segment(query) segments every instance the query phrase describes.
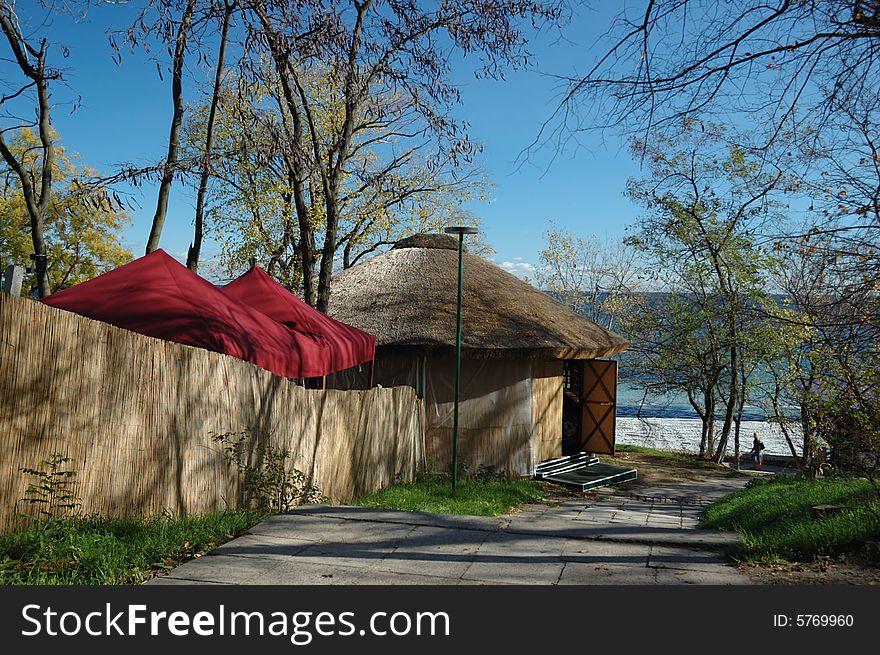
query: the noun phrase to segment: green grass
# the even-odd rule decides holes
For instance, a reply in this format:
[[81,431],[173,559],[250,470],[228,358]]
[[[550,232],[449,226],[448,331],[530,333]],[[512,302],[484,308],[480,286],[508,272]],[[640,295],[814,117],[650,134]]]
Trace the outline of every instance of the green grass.
[[[767,562],[777,560],[805,561],[820,556],[841,556],[852,555],[880,563],[880,503],[872,493],[869,483],[863,479],[842,477],[812,480],[799,476],[778,476],[769,480],[759,479],[749,482],[745,488],[721,499],[705,509],[704,525],[708,528],[734,530],[742,533],[747,551],[740,556],[747,561]],[[821,504],[839,504],[845,507],[840,513],[814,521],[810,507]]]
[[114,585],[137,584],[188,559],[198,556],[240,534],[266,516],[254,512],[238,511],[172,519],[108,518],[92,517],[53,519],[24,530],[0,536],[0,585]]
[[458,481],[455,496],[451,491],[451,482],[448,478],[431,476],[409,484],[395,485],[366,496],[353,500],[351,504],[359,506],[387,509],[461,515],[494,516],[505,513],[521,504],[539,502],[543,497],[541,483],[529,480],[479,479],[464,479]]

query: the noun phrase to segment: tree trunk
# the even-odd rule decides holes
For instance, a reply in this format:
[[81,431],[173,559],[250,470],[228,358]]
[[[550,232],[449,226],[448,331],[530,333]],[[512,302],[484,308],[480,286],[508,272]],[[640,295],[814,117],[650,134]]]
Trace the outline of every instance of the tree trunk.
[[304,301],[310,306],[315,307],[314,271],[315,253],[314,233],[310,222],[308,206],[305,201],[304,192],[304,185],[302,180],[295,180],[293,185],[294,199],[298,220],[300,236],[297,246],[299,253],[302,279],[303,295]]
[[775,418],[779,424],[782,433],[789,447],[791,453],[798,467],[802,469],[806,466],[806,459],[802,456],[798,456],[797,452],[786,424],[787,417],[783,414],[780,405],[780,399],[782,388],[782,383],[777,372],[773,370],[774,380],[774,391],[771,400]]
[[39,297],[44,298],[52,293],[48,277],[48,266],[44,236],[44,224],[51,198],[52,186],[52,169],[54,165],[54,147],[51,133],[49,96],[47,80],[45,74],[45,41],[40,53],[39,69],[41,73],[37,86],[38,92],[40,117],[39,122],[39,130],[43,151],[41,186],[40,196],[36,214],[36,220],[32,220],[32,242],[34,247],[35,263],[35,271]]
[[730,374],[729,394],[727,399],[723,426],[721,436],[714,455],[714,460],[718,463],[722,463],[725,454],[734,417],[735,409],[739,403],[741,391],[739,385],[739,380],[742,373],[740,369],[740,355],[738,345],[738,319],[736,306],[737,298],[734,292],[729,291],[726,295],[729,304],[728,327],[729,350],[730,356],[729,366]]
[[[281,38],[274,28],[266,10],[262,3],[252,3],[251,7],[257,15],[260,21],[269,46],[282,89],[285,104],[293,122],[293,155],[287,159],[288,168],[292,170],[294,200],[300,233],[297,245],[302,273],[304,301],[311,306],[315,307],[314,274],[315,249],[314,230],[311,224],[308,205],[305,200],[304,188],[308,175],[302,161],[304,149],[303,134],[303,118],[297,105],[296,96],[289,75],[287,54]],[[313,192],[311,196],[313,203],[315,197]]]
[[194,239],[188,251],[187,258],[187,267],[194,272],[198,271],[199,260],[203,237],[204,211],[204,202],[211,170],[213,135],[213,130],[221,89],[229,27],[235,6],[235,2],[227,2],[225,6],[212,99],[207,124],[203,158],[195,212]]
[[335,186],[331,184],[331,192],[325,200],[327,212],[324,245],[321,257],[319,273],[316,307],[318,310],[326,313],[328,309],[335,251],[335,245],[338,228],[338,209]]
[[[357,56],[360,46],[365,17],[373,1],[366,0],[361,3],[355,3],[356,16],[348,51],[348,63],[345,85],[345,114],[339,139],[335,151],[335,159],[329,155],[327,159],[327,172],[322,172],[322,179],[325,196],[326,214],[325,236],[320,265],[316,309],[326,313],[329,303],[333,266],[337,245],[336,241],[339,223],[339,213],[338,200],[341,177],[344,173],[344,164],[350,156],[351,142],[358,110],[365,91],[357,77]],[[316,131],[310,111],[306,106],[306,114],[312,127],[313,135]],[[315,153],[316,162],[319,162],[317,149]]]
[[345,245],[343,249],[343,269],[347,269],[351,267],[351,252],[352,244],[350,240],[348,240]]
[[157,208],[154,215],[146,247],[146,255],[157,249],[166,218],[168,201],[178,157],[180,130],[183,118],[182,79],[187,39],[195,7],[195,0],[188,0],[177,35],[173,63],[172,88],[173,113],[169,137],[167,157],[163,169],[163,174],[158,194]]
[[[713,457],[714,461],[721,463],[725,455],[731,429],[735,420],[735,408],[739,401],[740,391],[738,381],[738,374],[731,376],[729,395],[725,405],[725,415],[721,433]],[[738,358],[737,348],[731,348],[731,369]]]
[[736,416],[734,419],[734,457],[735,467],[738,471],[740,467],[740,432],[746,397],[744,390],[746,387],[747,378],[745,370],[745,366],[740,364],[740,392]]
[[741,414],[735,418],[734,445],[734,467],[736,470],[740,470],[740,444],[741,420]]
[[[51,132],[50,110],[48,84],[49,74],[46,69],[47,40],[42,39],[39,52],[27,44],[18,29],[12,9],[5,6],[0,14],[0,28],[9,43],[21,71],[34,82],[37,90],[39,134],[43,152],[40,175],[39,194],[32,183],[31,172],[26,170],[23,162],[18,161],[5,144],[0,130],[0,153],[19,178],[30,221],[34,264],[38,295],[42,298],[52,294],[49,282],[44,233],[45,218],[50,204],[52,188],[52,169],[54,165],[54,147]],[[27,52],[35,57],[35,65],[31,64]]]
[[703,394],[703,406],[701,407],[694,395],[692,391],[688,389],[687,393],[689,401],[694,410],[700,418],[700,447],[699,456],[701,460],[706,456],[706,449],[708,445],[709,434],[708,429],[709,424],[708,417],[712,415],[713,408],[710,398],[705,394]]
[[714,398],[711,401],[707,402],[706,409],[706,413],[703,419],[704,423],[704,431],[706,435],[706,447],[705,451],[701,452],[701,458],[708,458],[713,451],[715,442],[715,435],[714,431],[715,419],[715,407]]

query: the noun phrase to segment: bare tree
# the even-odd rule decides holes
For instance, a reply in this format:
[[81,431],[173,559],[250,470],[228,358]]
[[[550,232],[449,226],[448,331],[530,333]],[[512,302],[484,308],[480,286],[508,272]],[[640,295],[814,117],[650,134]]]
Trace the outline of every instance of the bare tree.
[[[220,239],[222,265],[230,276],[253,260],[282,283],[314,302],[314,269],[301,264],[302,238],[322,242],[324,206],[319,176],[310,167],[300,172],[308,176],[297,190],[296,177],[303,163],[277,76],[271,70],[253,68],[246,79],[231,79],[224,89],[212,170],[209,223]],[[340,228],[335,246],[337,263],[346,269],[364,257],[412,232],[438,230],[451,221],[474,225],[476,218],[463,210],[462,203],[485,193],[486,183],[479,166],[454,165],[449,159],[430,158],[418,148],[425,142],[411,143],[399,155],[393,155],[402,123],[371,118],[355,131],[352,154],[345,168],[339,202]],[[333,98],[334,80],[326,74],[315,70],[302,76],[312,103],[321,108],[318,137],[323,144],[336,137],[333,118],[341,112]],[[210,113],[208,105],[192,108],[184,132],[185,157],[199,158]],[[397,115],[397,98],[374,97],[375,114]],[[321,248],[315,248],[315,255],[322,256]]]
[[[60,79],[60,72],[47,66],[48,42],[44,37],[37,45],[28,42],[23,35],[12,4],[3,0],[0,4],[0,27],[12,53],[15,62],[26,79],[19,88],[0,97],[0,109],[5,109],[4,105],[34,89],[37,101],[36,121],[23,121],[14,119],[14,126],[0,128],[0,153],[7,164],[15,173],[20,181],[30,222],[37,287],[40,297],[48,296],[51,292],[47,273],[46,248],[44,237],[44,225],[52,194],[52,171],[55,158],[51,126],[49,82]],[[7,131],[37,126],[42,154],[39,167],[39,182],[24,164],[9,148],[5,138]]]
[[603,324],[610,329],[615,329],[615,323],[625,304],[636,289],[639,273],[635,259],[636,251],[621,240],[607,239],[601,240],[593,234],[582,238],[565,229],[561,229],[551,222],[551,227],[543,234],[547,246],[539,253],[541,264],[536,276],[541,288],[596,323]]
[[[450,116],[448,109],[458,101],[458,90],[449,78],[449,63],[444,40],[465,54],[479,54],[484,60],[483,73],[499,76],[504,66],[520,64],[526,61],[525,36],[517,24],[518,20],[551,21],[559,15],[555,7],[527,0],[499,3],[492,2],[452,1],[429,8],[415,0],[399,2],[354,1],[314,9],[292,1],[269,3],[262,0],[251,0],[246,4],[256,18],[255,32],[268,46],[282,88],[287,112],[291,116],[294,142],[300,145],[300,157],[292,176],[295,199],[299,196],[309,176],[315,176],[324,206],[324,230],[317,276],[315,307],[326,310],[340,226],[340,199],[347,165],[356,152],[356,130],[370,114],[371,102],[377,92],[387,91],[402,96],[406,106],[417,111],[423,124],[415,136],[430,134],[444,155],[467,160],[476,152],[476,147],[465,135],[461,125]],[[336,90],[342,110],[331,140],[324,142],[317,138],[319,110],[302,79],[309,61],[318,61],[337,79]],[[301,262],[305,271],[316,258],[317,245],[311,241],[312,227],[301,223]]]
[[846,105],[860,98],[876,95],[880,60],[880,4],[873,0],[776,0],[759,4],[748,0],[732,0],[721,3],[710,0],[645,0],[639,7],[622,10],[608,34],[610,45],[590,69],[579,76],[562,78],[566,87],[562,102],[546,129],[562,139],[574,131],[598,125],[620,125],[650,133],[660,128],[675,128],[681,118],[707,112],[715,120],[740,117],[744,112],[757,117],[756,124],[768,125],[767,143],[778,137],[793,118],[807,119],[815,135]]
[[[877,376],[871,336],[877,333],[876,297],[880,228],[880,160],[876,140],[880,94],[880,4],[874,0],[778,0],[762,3],[741,0],[719,3],[708,0],[648,0],[620,11],[608,34],[610,44],[587,71],[562,79],[564,98],[536,142],[560,147],[579,130],[612,127],[641,135],[642,141],[678,132],[686,122],[706,118],[752,130],[751,153],[784,173],[779,186],[787,190],[793,205],[811,206],[801,225],[790,219],[757,227],[752,234],[763,244],[775,243],[779,256],[785,258],[790,269],[822,274],[803,289],[789,288],[797,307],[797,318],[812,335],[804,344],[815,357],[793,363],[807,368],[786,374],[811,385],[797,396],[806,405],[826,406],[834,398],[859,398],[844,422],[851,426],[872,413],[870,386]],[[805,440],[811,440],[817,409],[803,405]],[[705,250],[705,264],[715,266],[713,251]],[[641,153],[642,161],[653,167],[648,148]],[[808,463],[812,454],[806,441],[804,455]],[[792,345],[793,356],[803,350]]]
[[[112,29],[108,31],[110,43],[115,52],[114,59],[121,63],[123,46],[141,46],[149,52],[156,43],[170,54],[172,111],[165,159],[156,165],[141,167],[123,164],[119,173],[102,181],[109,183],[122,180],[138,185],[147,180],[157,180],[159,184],[156,207],[147,240],[145,252],[149,253],[158,248],[168,209],[169,197],[175,176],[205,167],[199,165],[204,159],[201,155],[191,160],[181,160],[181,132],[186,108],[183,95],[184,78],[188,56],[203,62],[207,62],[208,42],[215,20],[219,15],[222,34],[226,4],[220,5],[214,0],[149,0],[128,29]],[[156,67],[161,78],[165,62],[156,57]],[[221,38],[221,49],[226,42],[226,38]],[[218,57],[221,71],[223,66]]]
[[661,135],[653,136],[649,142],[635,141],[633,149],[649,163],[650,179],[629,183],[629,196],[648,210],[633,241],[656,260],[659,267],[670,270],[690,294],[705,297],[706,329],[717,333],[715,340],[725,352],[723,387],[724,421],[713,457],[719,462],[723,460],[742,396],[743,357],[748,356],[747,322],[750,307],[762,294],[762,270],[766,256],[757,246],[755,236],[765,224],[780,220],[774,197],[786,179],[781,170],[766,167],[758,158],[725,141],[723,127],[688,121],[683,126],[688,140]]
[[172,66],[172,86],[171,90],[173,110],[168,141],[168,148],[158,192],[157,207],[152,222],[146,246],[147,255],[157,249],[167,213],[168,200],[177,162],[177,157],[180,146],[180,130],[183,119],[184,108],[182,94],[183,68],[189,33],[197,0],[187,0],[177,31]]
[[197,273],[203,237],[204,225],[205,200],[209,179],[212,173],[212,158],[213,134],[217,111],[221,95],[225,63],[225,57],[231,20],[236,7],[236,0],[224,0],[224,5],[213,90],[208,119],[206,124],[205,137],[197,195],[194,225],[194,238],[188,250],[186,266]]

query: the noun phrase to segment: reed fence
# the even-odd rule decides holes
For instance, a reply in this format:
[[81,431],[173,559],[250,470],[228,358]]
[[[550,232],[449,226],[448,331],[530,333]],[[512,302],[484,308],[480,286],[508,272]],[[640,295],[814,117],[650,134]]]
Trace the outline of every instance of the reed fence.
[[421,402],[411,387],[378,388],[367,391],[310,390],[233,357],[143,336],[26,299],[0,293],[0,530],[14,528],[29,479],[18,468],[31,467],[57,453],[72,458],[70,468],[76,470],[82,510],[108,516],[198,513],[233,506],[238,494],[236,471],[224,459],[222,446],[212,436],[225,433],[248,433],[253,453],[268,445],[292,452],[292,465],[333,502],[342,502],[402,479],[411,479],[424,463]]

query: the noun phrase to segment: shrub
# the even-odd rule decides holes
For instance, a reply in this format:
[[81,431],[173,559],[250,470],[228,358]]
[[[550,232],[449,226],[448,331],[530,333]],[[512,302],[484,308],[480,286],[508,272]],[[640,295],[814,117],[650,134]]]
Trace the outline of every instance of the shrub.
[[213,440],[223,446],[225,458],[229,464],[236,467],[239,483],[239,503],[240,507],[262,511],[285,512],[297,505],[323,502],[325,499],[318,488],[307,483],[304,474],[299,470],[288,465],[291,455],[290,451],[277,449],[265,444],[253,450],[253,440],[247,430],[236,433],[225,433],[211,436]]

